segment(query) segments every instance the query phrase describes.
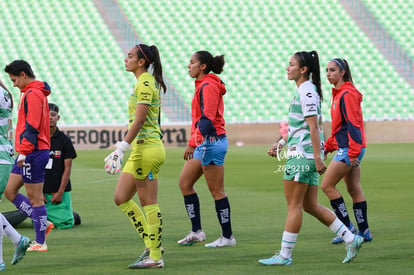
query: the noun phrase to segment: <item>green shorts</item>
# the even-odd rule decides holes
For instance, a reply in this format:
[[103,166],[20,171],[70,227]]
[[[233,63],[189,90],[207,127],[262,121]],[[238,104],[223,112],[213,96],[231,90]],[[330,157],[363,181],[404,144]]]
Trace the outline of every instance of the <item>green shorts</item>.
[[74,224],[74,218],[73,214],[71,196],[71,192],[64,192],[61,203],[57,204],[50,203],[54,194],[46,193],[44,195],[47,202],[45,205],[47,212],[48,220],[52,222],[55,228],[61,229],[72,228]]
[[0,198],[2,197],[3,193],[8,182],[9,177],[12,169],[13,168],[13,164],[0,164]]
[[135,178],[139,180],[143,180],[148,177],[150,180],[158,178],[158,174],[161,166],[164,162],[166,157],[166,152],[161,140],[157,141],[150,144],[143,143],[139,144],[135,143],[133,147],[129,157],[122,171],[128,173],[132,174]]
[[299,158],[289,158],[286,162],[284,169],[284,175],[283,179],[297,182],[306,183],[310,185],[319,185],[319,174],[316,170],[315,163],[314,159],[308,159],[301,157]]

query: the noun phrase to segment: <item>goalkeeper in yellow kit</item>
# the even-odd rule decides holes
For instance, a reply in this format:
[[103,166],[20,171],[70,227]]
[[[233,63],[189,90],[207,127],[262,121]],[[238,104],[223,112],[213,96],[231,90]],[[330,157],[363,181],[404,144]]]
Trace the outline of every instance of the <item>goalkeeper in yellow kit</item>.
[[[114,196],[114,201],[130,220],[145,244],[144,251],[135,263],[127,267],[136,269],[155,268],[160,268],[164,266],[161,250],[162,221],[160,209],[158,203],[158,172],[165,159],[165,150],[161,138],[162,137],[159,120],[160,108],[160,90],[166,91],[166,87],[162,77],[162,67],[158,50],[156,46],[148,46],[144,44],[138,44],[130,50],[124,61],[126,70],[133,73],[137,79],[133,93],[129,96],[128,109],[129,119],[128,132],[122,141],[115,143],[116,150],[105,158],[105,169],[110,175],[120,172],[124,153],[131,144],[131,153],[118,180]],[[131,198],[137,193],[140,201],[141,208]],[[152,63],[153,71],[152,76],[147,70]]]

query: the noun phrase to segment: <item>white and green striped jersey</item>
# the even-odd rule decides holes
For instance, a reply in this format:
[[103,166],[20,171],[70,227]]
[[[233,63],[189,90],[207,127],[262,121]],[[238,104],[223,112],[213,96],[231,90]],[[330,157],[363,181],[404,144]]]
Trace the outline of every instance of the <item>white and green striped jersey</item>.
[[291,101],[289,110],[288,129],[288,157],[304,157],[307,159],[314,159],[313,150],[309,127],[304,118],[311,116],[317,116],[319,127],[319,131],[321,142],[321,157],[323,157],[323,138],[321,106],[321,101],[314,84],[310,81],[306,81],[298,87],[296,96]]
[[12,129],[12,100],[9,93],[4,89],[0,85],[0,164],[13,164],[14,162],[13,155],[12,157],[13,151],[12,145],[9,139],[9,133]]

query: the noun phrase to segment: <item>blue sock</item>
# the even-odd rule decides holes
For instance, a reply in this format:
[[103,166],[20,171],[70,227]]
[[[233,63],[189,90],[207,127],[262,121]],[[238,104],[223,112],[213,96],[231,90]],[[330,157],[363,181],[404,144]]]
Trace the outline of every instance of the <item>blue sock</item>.
[[343,197],[340,197],[340,198],[333,200],[330,201],[330,203],[336,215],[344,225],[348,228],[350,227],[350,221],[348,212],[346,208],[345,201],[344,203]]
[[227,197],[224,198],[219,200],[215,200],[215,206],[218,219],[222,228],[222,233],[223,237],[228,238],[230,238],[232,235],[231,223],[230,216],[230,206],[229,201]]
[[201,221],[200,210],[199,199],[197,193],[192,194],[184,196],[184,201],[188,216],[190,218],[192,226],[192,232],[196,232],[201,229]]
[[357,222],[359,231],[362,233],[364,233],[367,228],[369,228],[368,224],[367,211],[367,202],[365,201],[357,203],[355,203],[353,205],[354,215]]

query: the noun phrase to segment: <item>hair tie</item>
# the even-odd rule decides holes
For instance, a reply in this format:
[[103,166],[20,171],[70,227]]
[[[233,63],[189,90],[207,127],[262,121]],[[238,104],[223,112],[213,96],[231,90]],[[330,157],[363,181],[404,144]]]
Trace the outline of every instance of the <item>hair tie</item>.
[[151,64],[151,63],[148,58],[145,54],[140,45],[138,43],[136,46],[139,51],[141,51],[141,52],[148,63]]

